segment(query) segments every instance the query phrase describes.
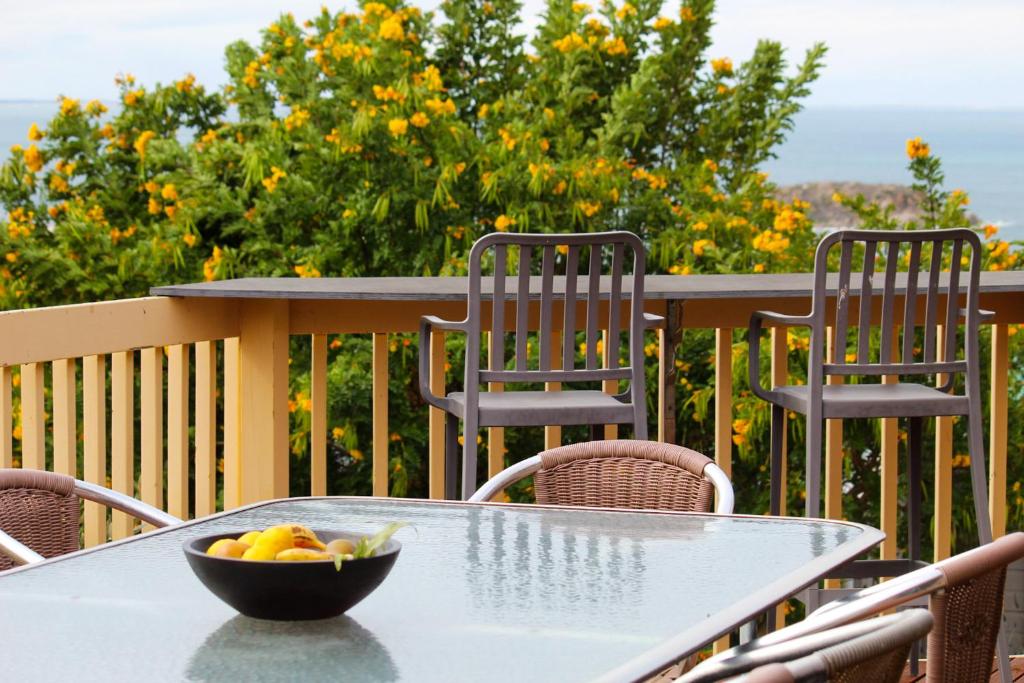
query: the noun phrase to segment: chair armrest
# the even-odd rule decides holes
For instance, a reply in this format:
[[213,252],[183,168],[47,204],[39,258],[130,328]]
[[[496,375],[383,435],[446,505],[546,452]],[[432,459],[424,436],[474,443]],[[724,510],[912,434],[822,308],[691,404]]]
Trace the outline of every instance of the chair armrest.
[[466,321],[449,321],[430,315],[421,317],[420,323],[419,342],[419,386],[421,395],[428,404],[443,410],[447,410],[448,404],[445,398],[434,395],[430,388],[430,353],[431,337],[433,329],[465,332],[468,326]]
[[539,455],[533,456],[511,466],[500,472],[486,482],[469,498],[467,502],[489,502],[501,491],[516,482],[537,472],[541,466],[541,460]]
[[181,524],[182,520],[157,508],[132,497],[93,483],[75,479],[74,493],[81,498],[102,504],[130,515],[159,528]]
[[715,514],[732,514],[734,507],[734,491],[729,478],[726,474],[719,466],[714,463],[708,463],[703,470],[703,477],[707,480],[714,486],[717,497],[717,503],[715,509]]
[[650,329],[661,328],[665,322],[665,317],[658,315],[644,312],[643,324],[645,329]]
[[812,327],[812,315],[800,316],[786,315],[768,311],[755,311],[751,316],[748,334],[748,353],[749,385],[754,394],[763,400],[771,401],[769,393],[762,388],[760,374],[760,336],[763,321],[769,321],[781,326],[789,326]]
[[0,530],[0,554],[9,557],[16,566],[19,565],[32,564],[43,561],[45,558],[6,533]]

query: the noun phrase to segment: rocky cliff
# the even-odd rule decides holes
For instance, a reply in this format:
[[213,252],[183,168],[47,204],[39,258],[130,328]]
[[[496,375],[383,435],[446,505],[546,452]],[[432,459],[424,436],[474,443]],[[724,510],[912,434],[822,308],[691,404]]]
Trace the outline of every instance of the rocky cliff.
[[[868,201],[878,202],[883,205],[891,204],[895,207],[894,215],[900,222],[916,218],[920,215],[920,195],[908,186],[893,184],[871,184],[867,183],[822,181],[788,186],[780,186],[776,193],[780,199],[791,200],[794,196],[810,203],[811,207],[808,213],[815,226],[843,228],[859,227],[859,222],[853,213],[833,201],[832,196],[836,191],[847,196],[863,195]],[[970,216],[972,223],[976,222],[976,217]]]

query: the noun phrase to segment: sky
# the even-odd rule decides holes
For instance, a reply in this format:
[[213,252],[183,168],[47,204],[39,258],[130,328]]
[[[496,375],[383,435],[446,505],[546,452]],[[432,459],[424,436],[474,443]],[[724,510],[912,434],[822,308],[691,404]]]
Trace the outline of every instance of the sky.
[[[1024,1],[1015,0],[719,0],[715,16],[714,43],[709,56],[730,56],[736,63],[748,57],[759,38],[779,40],[787,49],[790,62],[798,62],[809,45],[821,40],[829,46],[825,69],[805,105],[812,108],[1024,109],[1024,42],[1018,39],[1024,24]],[[257,42],[261,30],[283,12],[292,11],[300,21],[319,13],[320,0],[0,0],[0,99],[54,100],[58,95],[89,99],[116,100],[113,76],[120,72],[134,73],[141,83],[170,82],[191,71],[207,87],[224,85],[223,48],[237,38]],[[544,7],[543,0],[524,0],[524,31],[535,25]],[[436,8],[440,0],[411,0],[425,10]],[[331,8],[354,8],[354,1],[328,4]],[[673,13],[679,2],[666,3],[666,14]]]

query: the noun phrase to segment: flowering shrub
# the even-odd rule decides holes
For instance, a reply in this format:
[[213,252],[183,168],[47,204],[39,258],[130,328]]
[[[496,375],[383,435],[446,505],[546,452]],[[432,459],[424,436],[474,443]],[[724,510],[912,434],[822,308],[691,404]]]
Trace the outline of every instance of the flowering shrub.
[[[590,4],[552,0],[531,44],[516,33],[520,2],[446,0],[440,21],[399,0],[362,3],[356,13],[324,11],[301,24],[289,13],[265,29],[258,47],[237,41],[225,50],[230,85],[212,94],[190,76],[166,86],[143,87],[130,74],[118,78],[120,107],[63,98],[59,113],[44,126],[34,124],[0,169],[0,203],[7,210],[6,230],[0,232],[0,308],[15,308],[139,296],[155,284],[241,276],[356,276],[464,273],[468,247],[486,232],[632,230],[650,245],[649,271],[679,273],[808,271],[816,237],[800,198],[780,199],[760,167],[782,140],[821,66],[826,48],[816,44],[792,70],[777,42],[762,40],[745,61],[709,54],[713,0],[687,0],[669,16],[660,0]],[[330,417],[333,491],[368,491],[369,422],[363,406],[369,385],[367,342],[356,337],[332,342]],[[397,336],[391,346],[400,369],[392,378],[393,492],[425,493],[422,458],[426,440],[425,406],[416,403],[413,339]],[[711,380],[709,335],[687,334],[680,355],[682,441],[711,453],[706,417]],[[965,195],[942,191],[938,163],[924,142],[908,145],[912,171],[928,197],[926,225],[963,224]],[[741,386],[733,437],[742,458],[737,475],[765,479],[766,412]],[[308,444],[308,377],[294,379],[294,451],[301,456]],[[854,198],[840,198],[872,227],[895,228],[887,210]],[[515,457],[537,452],[539,436],[509,432],[508,448]],[[761,509],[762,486],[740,486],[741,510]],[[988,267],[1014,267],[1016,255],[997,245],[986,254]],[[307,347],[294,340],[295,367],[302,367]],[[868,437],[850,431],[855,450]],[[793,336],[794,354],[805,341]],[[458,383],[457,365],[448,380]]]

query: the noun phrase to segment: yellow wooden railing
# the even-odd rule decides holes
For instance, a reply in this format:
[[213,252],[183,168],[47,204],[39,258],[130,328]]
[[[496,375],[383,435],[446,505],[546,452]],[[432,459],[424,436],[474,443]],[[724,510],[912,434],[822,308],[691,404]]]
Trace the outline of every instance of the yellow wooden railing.
[[[225,508],[289,494],[289,336],[311,336],[311,495],[327,493],[327,334],[372,333],[372,449],[373,495],[388,494],[388,334],[416,331],[420,316],[427,313],[458,320],[464,313],[464,303],[449,301],[284,300],[150,297],[138,299],[0,313],[0,466],[11,467],[18,435],[22,466],[72,474],[81,470],[87,480],[111,487],[180,516],[214,513],[218,494],[217,459],[223,458],[223,504]],[[658,439],[674,440],[676,372],[674,351],[681,329],[716,329],[715,458],[730,473],[732,457],[732,352],[734,329],[743,328],[753,308],[805,313],[807,300],[787,299],[749,301],[694,301],[682,303],[649,299],[644,308],[667,318],[669,326],[659,331]],[[982,305],[998,313],[992,331],[992,354],[989,461],[992,526],[996,536],[1005,532],[1006,502],[1008,324],[1024,322],[1020,294],[982,298]],[[935,559],[949,555],[952,501],[952,419],[943,418],[936,428]],[[882,425],[881,502],[884,558],[896,557],[897,425],[888,419]],[[825,510],[828,517],[841,517],[842,424],[832,420],[827,430]],[[103,509],[87,503],[84,527],[88,546],[132,533],[133,521],[117,513],[108,522]],[[443,415],[431,408],[428,452],[429,496],[440,498],[444,491]],[[771,378],[776,385],[786,382],[788,350],[785,328],[771,329]],[[439,395],[444,390],[444,338],[435,333],[431,350],[430,384]],[[492,475],[504,467],[503,429],[489,429],[488,470]],[[548,427],[544,441],[549,447],[561,442],[560,430]],[[20,435],[14,434],[15,398],[20,399]],[[47,431],[52,435],[52,457],[47,458]],[[137,478],[133,468],[137,450],[141,467]],[[218,426],[218,391],[224,412]],[[188,488],[190,467],[195,487]],[[136,443],[136,415],[141,429]]]

